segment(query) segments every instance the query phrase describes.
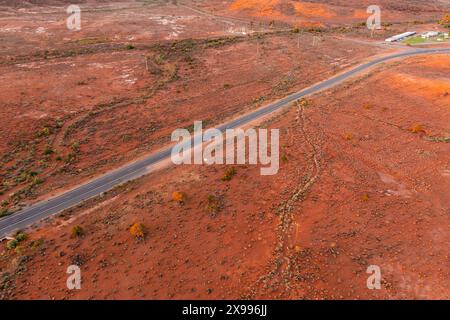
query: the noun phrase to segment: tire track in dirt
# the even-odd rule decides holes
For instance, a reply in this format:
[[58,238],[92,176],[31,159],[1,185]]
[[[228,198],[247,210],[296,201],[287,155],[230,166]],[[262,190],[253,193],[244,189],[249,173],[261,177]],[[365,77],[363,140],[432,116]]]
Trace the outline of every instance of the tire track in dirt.
[[306,128],[306,118],[304,112],[307,107],[309,107],[309,103],[306,99],[296,100],[297,113],[295,121],[298,129],[298,134],[303,137],[310,150],[309,167],[307,176],[302,176],[299,181],[295,190],[288,199],[282,202],[277,209],[277,213],[279,217],[279,222],[277,228],[277,243],[273,253],[273,259],[269,263],[267,268],[269,272],[258,279],[251,288],[249,293],[242,298],[247,299],[253,299],[265,291],[280,292],[276,298],[282,298],[291,288],[291,280],[295,274],[299,274],[299,270],[292,270],[297,267],[292,262],[292,255],[294,252],[290,249],[293,245],[290,241],[293,229],[294,213],[295,206],[298,202],[303,200],[310,189],[317,181],[320,176],[322,165],[321,161],[323,157],[321,147],[314,142]]

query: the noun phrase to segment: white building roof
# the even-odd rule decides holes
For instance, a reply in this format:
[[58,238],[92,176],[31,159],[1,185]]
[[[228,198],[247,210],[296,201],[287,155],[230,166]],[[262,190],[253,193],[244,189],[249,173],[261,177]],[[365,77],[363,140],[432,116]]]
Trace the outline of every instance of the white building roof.
[[389,42],[393,42],[398,41],[405,38],[416,34],[417,33],[413,31],[411,32],[407,32],[397,35],[391,37],[386,39],[385,41]]

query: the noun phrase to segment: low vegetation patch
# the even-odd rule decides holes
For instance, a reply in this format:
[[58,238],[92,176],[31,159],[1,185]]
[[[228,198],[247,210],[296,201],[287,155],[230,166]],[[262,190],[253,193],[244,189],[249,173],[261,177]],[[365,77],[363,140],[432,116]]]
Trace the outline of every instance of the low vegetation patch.
[[422,125],[420,124],[415,124],[411,126],[410,131],[413,133],[425,133],[425,130],[424,130]]
[[27,239],[27,235],[26,234],[22,232],[18,232],[15,237],[15,238],[8,241],[6,245],[7,250],[11,250],[17,248],[19,244]]
[[72,41],[70,42],[79,45],[90,45],[102,43],[108,42],[108,39],[104,38],[100,38],[93,37],[89,38],[84,38],[77,40]]
[[72,143],[71,148],[72,149],[74,153],[78,153],[80,149],[80,145],[78,141],[76,141]]
[[50,155],[54,153],[54,150],[49,146],[47,146],[44,150],[44,155]]
[[15,238],[18,242],[21,242],[27,239],[27,235],[25,233],[21,232],[17,233],[17,234]]
[[446,14],[439,23],[445,27],[450,29],[450,14]]
[[44,243],[44,239],[43,238],[39,238],[41,239],[31,241],[29,245],[30,248],[34,250],[38,248]]
[[423,38],[419,36],[417,37],[413,37],[409,38],[404,41],[406,44],[413,45],[422,43],[426,42],[426,39]]
[[76,158],[76,155],[74,153],[70,153],[66,156],[65,161],[65,163],[68,164],[70,164],[74,162]]
[[12,239],[7,242],[6,247],[8,250],[12,250],[12,249],[16,248],[19,243],[16,239]]
[[44,137],[50,135],[50,133],[51,133],[49,128],[47,127],[42,128],[40,131],[39,130],[36,134],[37,137]]
[[222,210],[223,206],[223,198],[222,196],[218,196],[211,194],[209,194],[207,199],[206,208],[205,208],[208,213],[209,213],[211,217],[214,217]]
[[236,167],[228,167],[225,172],[223,178],[222,176],[222,181],[229,181],[235,176],[237,172],[235,168]]
[[448,137],[426,137],[427,142],[428,141],[435,142],[450,143],[450,136],[446,136]]
[[72,237],[77,238],[82,237],[84,235],[84,231],[81,227],[77,225],[72,228],[71,233]]
[[311,104],[311,103],[308,99],[302,98],[299,100],[297,100],[297,102],[298,106],[302,108],[306,108],[310,106]]
[[2,208],[0,211],[0,218],[8,216],[12,214],[7,208]]

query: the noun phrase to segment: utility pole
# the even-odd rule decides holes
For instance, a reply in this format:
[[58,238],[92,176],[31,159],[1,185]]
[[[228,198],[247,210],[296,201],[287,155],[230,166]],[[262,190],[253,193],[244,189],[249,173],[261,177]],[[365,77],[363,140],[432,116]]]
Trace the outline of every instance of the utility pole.
[[148,73],[149,70],[148,61],[148,57],[144,55],[143,57],[144,57],[146,69]]
[[313,36],[313,46],[317,45],[316,44],[317,41],[318,43],[318,37],[317,36]]

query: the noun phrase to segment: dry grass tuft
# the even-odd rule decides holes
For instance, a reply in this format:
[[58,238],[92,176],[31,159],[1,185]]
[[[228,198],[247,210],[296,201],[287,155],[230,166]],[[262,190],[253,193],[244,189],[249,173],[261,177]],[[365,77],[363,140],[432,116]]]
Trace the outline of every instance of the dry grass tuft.
[[222,210],[223,206],[223,199],[221,196],[217,196],[210,194],[207,199],[206,210],[210,215],[212,217],[214,217]]
[[422,126],[423,125],[417,124],[413,124],[415,125],[411,126],[410,131],[413,133],[425,133],[425,131]]
[[345,133],[343,137],[345,140],[349,141],[353,140],[354,137],[352,133]]
[[236,167],[228,167],[225,172],[223,178],[222,176],[222,181],[230,181],[237,172],[235,168]]
[[84,231],[81,227],[77,225],[72,228],[71,233],[72,237],[80,237],[84,235]]

